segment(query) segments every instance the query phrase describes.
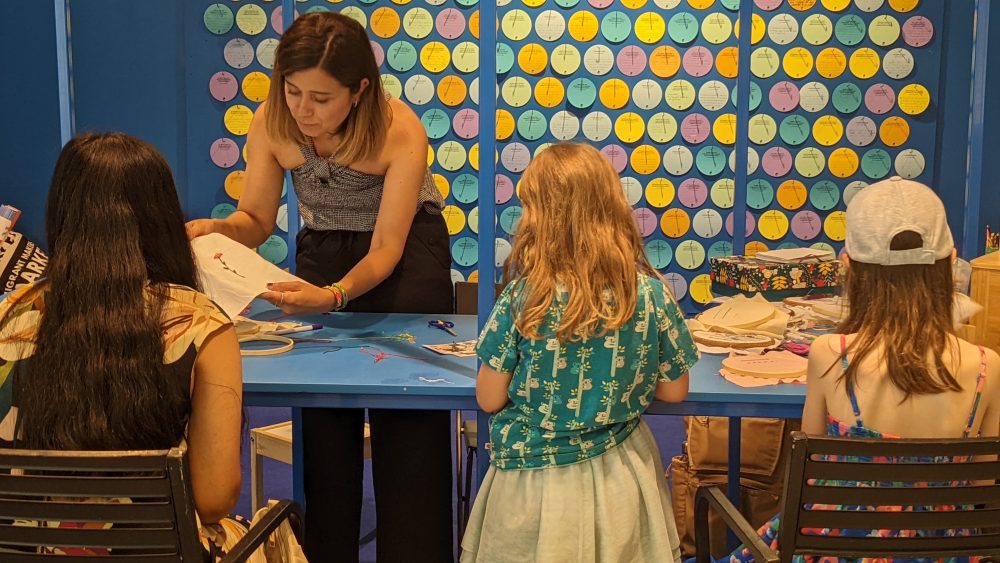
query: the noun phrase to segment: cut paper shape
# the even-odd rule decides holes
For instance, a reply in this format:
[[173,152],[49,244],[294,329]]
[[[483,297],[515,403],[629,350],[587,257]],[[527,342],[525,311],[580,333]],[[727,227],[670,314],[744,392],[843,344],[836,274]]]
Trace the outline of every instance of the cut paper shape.
[[933,24],[927,17],[917,15],[909,18],[903,25],[901,29],[901,33],[905,43],[910,46],[916,48],[924,47],[930,43],[934,35],[934,29]]
[[875,122],[870,118],[866,116],[858,116],[849,120],[846,130],[846,135],[849,141],[854,145],[860,147],[864,147],[870,145],[876,138],[878,128]]
[[928,109],[931,100],[929,91],[926,87],[920,84],[909,84],[901,89],[898,98],[898,104],[900,109],[905,113],[912,116],[920,115]]
[[696,270],[704,264],[705,258],[705,250],[703,246],[700,242],[693,240],[686,240],[678,244],[675,255],[675,260],[679,266],[687,270]]
[[822,220],[818,214],[810,210],[799,211],[792,219],[791,224],[791,230],[794,236],[801,240],[807,241],[815,239],[820,233],[822,229]]
[[805,377],[808,366],[808,359],[786,351],[773,351],[760,355],[738,355],[723,359],[722,364],[723,368],[732,374],[739,376],[766,379],[795,379]]
[[866,35],[866,25],[864,20],[860,17],[854,14],[848,14],[838,19],[834,29],[835,36],[840,43],[846,46],[855,46],[861,43],[864,39]]
[[783,119],[779,127],[779,131],[782,141],[791,146],[798,146],[802,144],[807,140],[811,130],[808,120],[799,115],[789,115]]
[[253,117],[253,111],[247,106],[240,104],[229,107],[224,114],[224,123],[227,130],[234,135],[241,136],[247,133]]
[[234,21],[234,16],[232,10],[224,4],[220,3],[213,3],[206,8],[203,15],[203,21],[207,30],[216,35],[223,35],[227,33],[232,29]]
[[657,269],[663,269],[668,267],[672,261],[673,255],[673,251],[669,243],[663,240],[653,240],[645,244],[645,253],[652,266]]
[[271,38],[266,38],[259,43],[255,51],[258,62],[266,69],[273,69],[274,63],[275,52],[278,44],[278,40]]
[[600,44],[589,47],[584,56],[584,64],[586,69],[592,74],[596,76],[602,76],[608,74],[614,66],[615,58],[611,50],[607,46]]
[[209,82],[209,90],[212,97],[218,101],[225,102],[232,100],[238,92],[239,88],[239,83],[234,75],[226,71],[222,71],[214,73]]
[[817,13],[809,16],[803,21],[801,32],[803,39],[808,43],[815,46],[819,46],[825,44],[832,38],[834,31],[834,24],[827,15]]
[[768,37],[776,44],[781,45],[786,45],[795,40],[799,32],[799,24],[797,19],[793,16],[789,14],[777,14],[769,22],[767,28]]
[[789,222],[787,216],[781,212],[776,210],[767,210],[760,217],[757,228],[763,237],[769,240],[778,240],[782,238],[787,234],[789,227]]
[[241,38],[233,38],[224,45],[223,54],[224,60],[232,67],[238,69],[242,69],[247,67],[253,62],[255,53],[253,47],[245,40]]
[[690,289],[690,294],[693,301],[703,305],[708,304],[714,297],[711,291],[711,280],[709,274],[701,274],[694,277],[691,282]]
[[235,18],[237,27],[244,33],[248,35],[257,35],[261,33],[266,29],[267,23],[267,16],[264,10],[259,6],[255,4],[246,4],[239,8]]
[[[764,209],[770,206],[774,197],[774,190],[769,181],[762,179],[753,179],[747,184],[746,200],[749,207],[759,210]],[[731,226],[729,229],[731,235]]]
[[[748,237],[753,234],[753,233],[756,228],[756,222],[753,214],[748,211],[745,214],[745,236]],[[735,219],[733,213],[731,212],[727,214],[725,227],[728,236],[733,236]]]
[[899,80],[904,79],[911,75],[915,66],[915,61],[913,55],[905,49],[901,48],[895,48],[886,53],[883,60],[883,70],[888,77]]
[[834,89],[831,96],[832,104],[837,111],[844,114],[851,114],[859,109],[863,98],[860,88],[856,85],[849,82],[837,85]]
[[843,211],[834,211],[824,219],[824,231],[831,240],[838,242],[844,241],[846,237],[846,213]]
[[884,14],[874,18],[869,25],[869,37],[874,44],[884,47],[890,46],[899,39],[901,32],[901,27],[898,21],[892,15]]

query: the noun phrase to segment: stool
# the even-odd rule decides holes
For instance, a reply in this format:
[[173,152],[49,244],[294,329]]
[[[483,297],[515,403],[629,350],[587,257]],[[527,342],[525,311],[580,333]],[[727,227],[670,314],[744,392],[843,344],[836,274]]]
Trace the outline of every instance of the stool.
[[[287,464],[292,464],[292,421],[288,421],[267,426],[250,429],[251,455],[251,497],[252,513],[256,513],[263,505],[263,475],[262,466],[264,457],[275,459]],[[371,458],[370,433],[369,423],[364,424],[364,458]]]

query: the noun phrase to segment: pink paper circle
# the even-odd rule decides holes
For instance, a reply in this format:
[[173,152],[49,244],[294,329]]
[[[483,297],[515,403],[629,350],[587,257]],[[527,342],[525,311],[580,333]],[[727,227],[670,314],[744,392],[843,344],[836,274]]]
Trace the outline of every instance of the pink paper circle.
[[795,214],[791,222],[791,230],[794,236],[801,240],[809,241],[814,239],[821,233],[823,226],[823,221],[817,213],[809,210],[804,210]]
[[610,161],[613,167],[619,174],[624,171],[628,161],[628,157],[627,152],[624,147],[614,144],[610,144],[601,149],[601,153]]
[[458,10],[454,8],[448,8],[441,11],[436,18],[435,26],[438,33],[446,39],[454,39],[459,37],[464,31],[466,22],[464,15]]
[[790,152],[783,147],[773,147],[766,150],[762,157],[762,167],[765,173],[772,177],[778,178],[787,175],[791,170],[793,163],[793,158]]
[[212,97],[218,101],[225,102],[232,100],[238,94],[239,88],[239,83],[234,75],[226,71],[221,71],[214,74],[210,79],[209,88]]
[[689,208],[696,208],[704,204],[708,196],[708,190],[707,186],[701,179],[695,178],[690,178],[685,180],[678,186],[677,193],[677,197],[681,204]]
[[877,83],[868,88],[865,94],[865,104],[869,111],[879,115],[887,113],[894,107],[896,96],[894,91],[889,85],[882,83]]
[[373,53],[375,57],[376,61],[376,66],[381,67],[384,61],[385,55],[383,47],[378,43],[374,41],[370,41]]
[[238,144],[230,138],[220,138],[213,142],[210,148],[210,157],[213,163],[222,168],[231,168],[238,162],[240,155],[240,150]]
[[762,10],[768,11],[772,11],[776,9],[781,5],[783,0],[754,0],[755,5]]
[[599,9],[603,9],[609,7],[613,2],[613,0],[588,0],[588,3],[593,7]]
[[457,136],[464,139],[472,139],[478,136],[479,132],[479,113],[475,110],[468,107],[457,112],[454,116],[452,126]]
[[513,181],[508,176],[501,174],[497,174],[495,178],[495,200],[497,204],[504,204],[511,200],[514,194],[515,189]]
[[[747,237],[753,234],[756,225],[754,216],[748,211],[746,213],[745,236]],[[729,236],[733,236],[734,222],[734,217],[732,211],[726,216],[725,227]]]
[[683,57],[683,65],[686,73],[695,77],[701,77],[706,75],[711,71],[713,63],[713,56],[710,50],[703,46],[696,46],[689,49],[687,49]]
[[625,76],[635,76],[641,73],[645,70],[647,62],[647,56],[641,48],[635,45],[630,45],[622,49],[618,54],[616,60],[618,68]]
[[922,47],[930,43],[933,38],[934,30],[932,22],[927,18],[923,16],[913,16],[904,23],[901,30],[903,39],[909,46],[916,48]]
[[633,215],[642,237],[648,237],[656,230],[659,222],[657,216],[649,208],[641,208],[633,210]]
[[775,84],[771,89],[769,93],[769,101],[772,107],[778,111],[785,112],[789,112],[793,110],[798,106],[800,99],[800,95],[798,87],[793,83],[789,81],[782,81]]
[[711,133],[712,127],[711,121],[705,116],[699,113],[690,113],[682,120],[681,127],[681,134],[683,139],[690,144],[699,144],[705,141]]

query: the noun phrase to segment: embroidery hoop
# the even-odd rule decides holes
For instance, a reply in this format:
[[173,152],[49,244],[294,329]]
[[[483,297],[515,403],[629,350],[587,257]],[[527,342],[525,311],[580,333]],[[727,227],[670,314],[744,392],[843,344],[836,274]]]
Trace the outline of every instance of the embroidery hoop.
[[774,307],[769,303],[749,299],[728,301],[714,308],[705,311],[696,318],[705,325],[733,328],[747,328],[757,326],[773,317],[775,313]]
[[744,348],[767,347],[774,345],[776,341],[774,338],[760,334],[735,334],[703,330],[697,330],[692,332],[692,337],[696,342],[710,346],[714,346],[732,348]]
[[246,350],[240,347],[240,356],[268,356],[281,354],[291,350],[294,345],[294,341],[288,337],[277,335],[258,333],[240,337],[237,341],[241,344],[248,342],[265,341],[282,343],[282,346],[270,348]]

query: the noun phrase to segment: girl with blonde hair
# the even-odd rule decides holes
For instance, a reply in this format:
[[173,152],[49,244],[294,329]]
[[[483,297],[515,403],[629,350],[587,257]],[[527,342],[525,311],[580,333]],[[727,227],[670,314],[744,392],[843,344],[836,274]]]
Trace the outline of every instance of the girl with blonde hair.
[[477,497],[463,542],[462,561],[515,561],[554,562],[575,561],[640,562],[680,561],[679,543],[658,449],[641,415],[655,398],[676,403],[687,396],[689,367],[699,358],[675,300],[644,254],[642,240],[614,169],[598,151],[585,144],[557,144],[542,151],[525,171],[519,193],[524,208],[505,273],[507,283],[476,346],[482,363],[477,382],[477,399],[482,409],[493,413],[489,431],[491,465]]

